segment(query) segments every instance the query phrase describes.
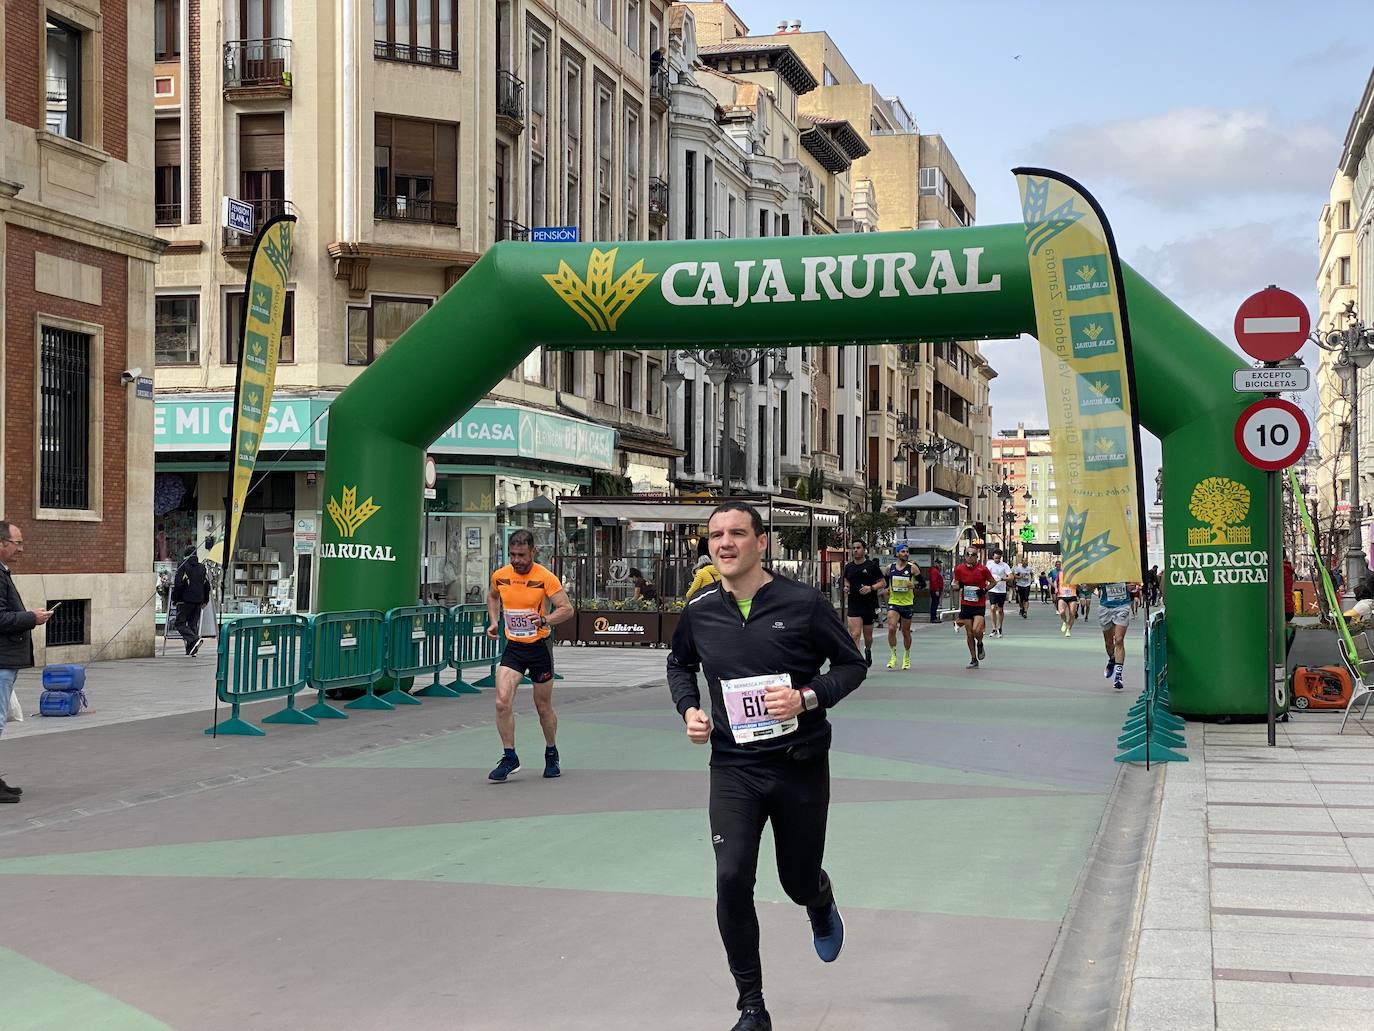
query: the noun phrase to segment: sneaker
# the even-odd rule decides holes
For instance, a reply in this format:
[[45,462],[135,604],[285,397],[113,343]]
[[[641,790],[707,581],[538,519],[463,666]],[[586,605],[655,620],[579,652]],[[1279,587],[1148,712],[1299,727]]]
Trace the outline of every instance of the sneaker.
[[979,668],[979,661],[976,659],[972,659],[966,667],[966,669],[974,669]]
[[1071,637],[1071,628],[1066,627],[1064,635],[1067,638]]
[[983,641],[979,640],[977,643],[977,658],[980,660],[985,659],[986,655]]
[[1104,670],[1104,679],[1111,679],[1115,663],[1111,660],[1108,660]]
[[837,907],[833,901],[826,909],[818,911],[807,910],[813,932],[813,943],[819,957],[826,963],[833,962],[840,954],[844,941],[844,924]]
[[198,653],[203,643],[203,639],[198,638],[191,646],[187,654],[191,657],[195,657]]
[[896,657],[895,652],[889,659],[888,663],[886,665],[887,670],[894,670],[896,667]]
[[559,754],[557,748],[552,746],[545,749],[545,766],[543,776],[550,779],[560,777],[561,773],[559,758]]
[[1123,681],[1119,678],[1114,680],[1113,686],[1115,690],[1123,690],[1124,686]]
[[489,774],[489,780],[495,782],[505,782],[511,774],[518,772],[521,768],[519,760],[514,750],[506,750],[497,765]]
[[0,804],[9,803],[18,803],[22,800],[20,795],[7,792],[0,792]]
[[901,668],[904,670],[910,670],[910,659],[909,655],[904,655]]
[[2,779],[0,779],[0,794],[8,794],[16,796],[22,795],[22,789],[18,787],[9,785]]
[[1061,622],[1061,634],[1067,636],[1068,632],[1068,628],[1066,623]]
[[765,1009],[748,1008],[741,1011],[740,1018],[730,1031],[772,1031],[771,1018]]

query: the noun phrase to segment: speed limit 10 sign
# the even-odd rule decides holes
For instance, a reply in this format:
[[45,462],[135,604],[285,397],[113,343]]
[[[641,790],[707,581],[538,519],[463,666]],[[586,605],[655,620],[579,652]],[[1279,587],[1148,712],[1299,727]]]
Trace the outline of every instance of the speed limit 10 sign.
[[1235,443],[1241,455],[1249,464],[1266,471],[1279,471],[1295,463],[1306,451],[1310,442],[1310,425],[1303,411],[1289,401],[1277,398],[1267,398],[1256,402],[1245,409],[1237,420],[1235,431]]

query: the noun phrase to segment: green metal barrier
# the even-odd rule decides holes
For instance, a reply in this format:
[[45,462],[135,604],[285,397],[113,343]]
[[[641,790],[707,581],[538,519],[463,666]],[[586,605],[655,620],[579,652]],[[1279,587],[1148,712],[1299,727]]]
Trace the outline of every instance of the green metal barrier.
[[[460,694],[480,694],[480,687],[495,687],[495,672],[501,649],[502,639],[489,637],[486,632],[488,613],[485,605],[463,605],[450,608],[451,635],[448,665],[455,670],[456,678],[449,688]],[[463,681],[463,668],[488,667],[488,674],[471,684]]]
[[1127,750],[1115,758],[1117,762],[1146,762],[1147,770],[1152,762],[1188,761],[1188,757],[1172,749],[1187,747],[1182,732],[1186,722],[1171,712],[1169,706],[1167,650],[1167,632],[1165,612],[1161,610],[1152,616],[1147,626],[1145,688],[1129,712],[1117,744]]
[[310,620],[302,615],[244,616],[221,625],[216,668],[217,698],[231,706],[230,718],[204,731],[208,735],[264,736],[266,732],[241,718],[240,708],[243,703],[282,697],[286,698],[286,707],[262,719],[264,723],[314,725],[317,721],[310,713],[295,709],[295,695],[306,686],[310,664]]
[[344,713],[326,703],[326,690],[365,685],[368,693],[344,706],[351,709],[392,710],[395,705],[375,693],[376,682],[385,675],[385,640],[386,617],[382,612],[373,609],[319,614],[314,617],[309,682],[319,692],[317,704],[304,711],[319,718],[347,718]]
[[448,609],[437,605],[397,607],[387,612],[388,640],[386,670],[394,685],[394,689],[381,697],[394,703],[419,704],[419,700],[401,688],[402,678],[416,678],[431,674],[434,681],[414,694],[429,697],[459,697],[460,693],[440,683],[440,674],[448,665],[452,627]]

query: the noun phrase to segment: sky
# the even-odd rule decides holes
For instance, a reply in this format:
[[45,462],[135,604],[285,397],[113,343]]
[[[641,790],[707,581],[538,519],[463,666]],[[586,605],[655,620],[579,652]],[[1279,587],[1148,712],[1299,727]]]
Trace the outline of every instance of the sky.
[[[1225,0],[1105,0],[1096,4],[994,0],[971,0],[966,4],[868,0],[731,0],[731,6],[756,35],[773,32],[781,19],[800,20],[804,31],[827,30],[857,73],[887,95],[900,95],[922,132],[942,135],[975,191],[977,224],[1019,222],[1019,200],[1011,168],[1020,165],[1055,168],[1078,180],[1097,198],[1111,222],[1121,256],[1227,345],[1237,350],[1231,324],[1240,301],[1272,283],[1301,296],[1316,316],[1317,228],[1349,124],[1374,63],[1374,45],[1366,32],[1371,0]],[[982,344],[999,377],[991,383],[994,429],[1047,425],[1039,358],[1033,339]],[[1147,499],[1159,461],[1158,442],[1143,433]],[[1310,344],[1303,354],[1315,374],[1316,352]],[[1315,397],[1298,399],[1314,414]]]

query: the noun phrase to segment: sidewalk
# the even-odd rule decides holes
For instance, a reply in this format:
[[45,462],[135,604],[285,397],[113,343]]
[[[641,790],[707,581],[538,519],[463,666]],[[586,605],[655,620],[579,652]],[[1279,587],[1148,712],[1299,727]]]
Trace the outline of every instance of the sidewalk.
[[1290,722],[1279,724],[1276,748],[1267,747],[1265,725],[1190,724],[1187,733],[1189,763],[1168,764],[1146,887],[1126,1031],[1365,1031],[1374,1026],[1374,718],[1364,725],[1352,718],[1343,735],[1338,733],[1342,713],[1294,713]]

